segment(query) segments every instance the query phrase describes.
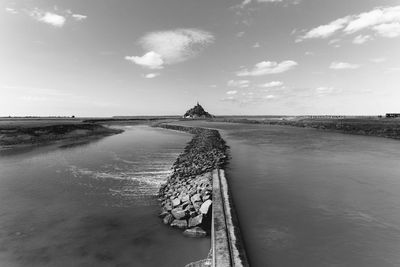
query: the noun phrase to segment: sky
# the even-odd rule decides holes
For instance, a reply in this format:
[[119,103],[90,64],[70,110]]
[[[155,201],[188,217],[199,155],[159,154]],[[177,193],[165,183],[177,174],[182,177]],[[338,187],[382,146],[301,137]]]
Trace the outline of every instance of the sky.
[[312,114],[373,115],[400,111],[400,0],[158,0],[0,0],[0,116],[62,116],[181,115],[198,101],[209,112],[216,115],[308,115]]

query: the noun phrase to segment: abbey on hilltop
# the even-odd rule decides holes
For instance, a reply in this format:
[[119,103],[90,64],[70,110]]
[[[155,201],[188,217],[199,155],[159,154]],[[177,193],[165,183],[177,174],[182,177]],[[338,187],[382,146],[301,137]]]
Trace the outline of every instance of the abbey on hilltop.
[[213,118],[214,116],[205,111],[203,107],[197,102],[197,105],[187,111],[183,116],[183,118]]

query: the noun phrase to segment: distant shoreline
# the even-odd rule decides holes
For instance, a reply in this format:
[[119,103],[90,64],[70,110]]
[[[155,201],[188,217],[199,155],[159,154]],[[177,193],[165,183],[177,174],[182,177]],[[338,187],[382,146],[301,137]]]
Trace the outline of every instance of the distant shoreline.
[[0,150],[37,145],[48,145],[56,142],[63,141],[63,143],[84,143],[91,140],[111,135],[122,133],[124,130],[109,127],[115,125],[125,125],[148,124],[152,124],[156,122],[163,121],[176,120],[178,117],[167,116],[163,117],[141,116],[135,117],[124,117],[102,118],[82,118],[60,117],[0,117]]
[[276,125],[309,128],[339,132],[347,134],[381,137],[396,139],[400,139],[400,120],[398,119],[371,117],[367,116],[365,117],[352,117],[324,118],[320,117],[316,118],[306,117],[276,118],[268,118],[262,117],[256,120],[243,117],[241,118],[226,118],[220,117],[208,121],[250,124],[255,124]]
[[15,147],[18,147],[34,145],[51,144],[58,141],[68,141],[81,142],[85,140],[107,136],[121,133],[124,130],[112,128],[97,124],[77,122],[73,123],[69,122],[59,122],[49,123],[48,121],[45,123],[17,123],[5,125],[0,125],[0,147],[3,149],[11,149]]
[[[45,117],[19,118],[0,118],[0,149],[32,145],[48,144],[57,141],[63,140],[80,142],[88,139],[95,138],[121,133],[124,130],[107,127],[113,125],[154,124],[160,122],[168,122],[194,119],[183,119],[176,116],[134,116],[130,117],[92,118]],[[278,116],[218,116],[211,119],[198,118],[201,120],[232,123],[275,125],[310,128],[333,131],[348,134],[381,137],[396,139],[400,139],[400,119],[386,118],[381,118],[374,116]]]

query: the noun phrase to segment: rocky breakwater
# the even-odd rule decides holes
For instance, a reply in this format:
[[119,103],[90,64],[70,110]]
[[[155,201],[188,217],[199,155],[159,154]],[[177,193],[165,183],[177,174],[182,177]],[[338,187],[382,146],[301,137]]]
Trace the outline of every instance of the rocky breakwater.
[[161,211],[160,216],[164,223],[177,228],[184,229],[183,235],[191,237],[200,237],[205,236],[210,233],[211,229],[212,199],[212,179],[211,170],[223,167],[226,162],[227,158],[226,152],[227,146],[217,130],[179,126],[166,124],[159,125],[159,127],[188,132],[194,135],[193,139],[187,144],[184,151],[177,159],[172,168],[174,170],[164,186],[160,187],[159,196],[159,200],[161,203]]

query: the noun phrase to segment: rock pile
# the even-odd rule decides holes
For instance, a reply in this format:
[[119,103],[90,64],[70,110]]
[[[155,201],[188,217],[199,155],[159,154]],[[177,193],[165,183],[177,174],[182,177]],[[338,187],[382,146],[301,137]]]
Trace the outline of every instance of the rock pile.
[[160,216],[164,223],[176,228],[185,229],[184,235],[192,237],[199,237],[207,235],[211,229],[212,193],[212,178],[211,171],[217,167],[221,167],[225,164],[227,159],[226,152],[227,147],[224,140],[220,136],[219,131],[208,129],[187,127],[172,125],[160,125],[161,127],[188,132],[195,134],[193,138],[187,145],[183,153],[182,153],[173,165],[173,172],[168,179],[166,184],[162,186],[159,192],[159,199],[161,203],[161,211]]

